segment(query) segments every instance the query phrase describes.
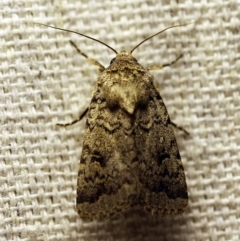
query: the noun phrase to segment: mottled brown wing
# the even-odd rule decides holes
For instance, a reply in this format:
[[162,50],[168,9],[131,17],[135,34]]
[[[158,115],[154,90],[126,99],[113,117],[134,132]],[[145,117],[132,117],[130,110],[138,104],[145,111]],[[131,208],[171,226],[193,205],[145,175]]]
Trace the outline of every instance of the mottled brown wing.
[[168,214],[172,215],[177,214],[181,214],[187,206],[188,200],[187,188],[184,171],[176,140],[172,128],[171,122],[164,104],[163,101],[156,88],[152,87],[151,90],[150,99],[146,108],[138,108],[136,112],[135,144],[137,151],[139,174],[139,180],[142,189],[139,197],[139,201],[145,211],[149,211],[152,215],[161,216]]
[[138,199],[139,194],[141,190],[138,173],[138,160],[136,146],[134,136],[134,119],[120,108],[111,109],[107,108],[106,103],[102,98],[100,87],[95,93],[89,108],[84,137],[83,148],[79,168],[77,190],[77,210],[79,215],[82,219],[87,221],[104,219],[113,216],[119,212],[123,212],[131,208]]
[[137,206],[149,212],[153,215],[161,216],[167,214],[178,214],[182,213],[187,204],[188,198],[184,171],[177,145],[166,108],[157,90],[152,86],[149,100],[147,106],[139,106],[131,116],[120,108],[111,109],[107,108],[106,103],[101,96],[101,87],[96,91],[90,105],[86,126],[84,141],[78,176],[77,195],[77,210],[80,216],[84,220],[97,220],[113,216],[118,213],[126,211],[132,207]]

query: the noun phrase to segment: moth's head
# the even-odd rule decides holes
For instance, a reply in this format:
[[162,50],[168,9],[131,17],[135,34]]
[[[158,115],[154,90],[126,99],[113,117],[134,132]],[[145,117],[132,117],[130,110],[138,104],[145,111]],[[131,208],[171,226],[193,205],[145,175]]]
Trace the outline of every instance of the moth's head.
[[130,61],[137,62],[137,60],[133,57],[131,53],[124,50],[122,50],[118,53],[117,54],[115,58],[111,60],[110,64],[114,63],[112,62],[121,61],[127,61],[125,60]]

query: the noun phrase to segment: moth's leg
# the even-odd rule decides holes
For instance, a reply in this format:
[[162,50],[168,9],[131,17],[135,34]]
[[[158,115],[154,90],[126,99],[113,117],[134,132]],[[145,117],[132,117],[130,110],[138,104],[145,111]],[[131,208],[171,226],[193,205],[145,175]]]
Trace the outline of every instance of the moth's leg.
[[[150,70],[155,70],[160,69],[165,67],[170,66],[176,63],[179,59],[183,57],[183,54],[180,55],[173,61],[172,62],[161,65],[157,65],[151,66],[146,69]],[[170,124],[174,127],[182,131],[187,135],[190,135],[190,133],[183,128],[176,125],[174,122],[170,121]]]
[[178,126],[173,122],[170,120],[170,124],[174,127],[182,131],[187,135],[190,135],[190,133],[183,128]]
[[82,119],[86,114],[87,113],[89,108],[87,107],[83,113],[79,116],[79,118],[69,123],[62,124],[58,123],[56,124],[59,126],[67,126],[72,125],[76,123]]
[[182,54],[179,56],[173,61],[172,62],[161,65],[158,65],[150,66],[146,69],[151,70],[155,70],[160,69],[165,67],[170,66],[174,64],[182,57],[183,57],[183,54]]
[[89,57],[85,54],[79,49],[78,48],[74,42],[70,40],[71,45],[76,49],[78,53],[85,57],[88,61],[90,63],[99,67],[99,71],[102,72],[105,70],[104,66],[102,65],[97,61]]
[[[105,70],[104,66],[102,65],[97,61],[89,57],[80,50],[73,41],[70,41],[71,44],[77,51],[79,53],[87,59],[90,63],[99,67],[99,71],[102,72]],[[67,126],[72,125],[78,122],[85,116],[88,111],[88,106],[83,113],[79,116],[79,118],[69,123],[65,123],[63,124],[57,123],[58,126]]]

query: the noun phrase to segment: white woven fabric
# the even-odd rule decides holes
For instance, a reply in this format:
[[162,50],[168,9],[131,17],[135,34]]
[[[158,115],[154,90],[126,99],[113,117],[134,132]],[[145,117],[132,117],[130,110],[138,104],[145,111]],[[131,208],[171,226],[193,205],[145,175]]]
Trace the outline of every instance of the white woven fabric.
[[[240,2],[236,0],[206,0],[158,1],[151,0],[113,1],[74,0],[70,1],[24,0],[0,0],[0,113],[1,118],[0,145],[0,241],[20,240],[33,241],[37,240],[138,241],[142,240],[195,241],[240,241],[240,236],[240,91],[240,26]],[[107,66],[115,54],[104,46],[83,37],[32,24],[39,22],[81,32],[101,40],[120,51],[123,47],[128,51],[146,37],[170,25],[194,21],[199,19],[197,23],[170,30],[145,43],[135,51],[134,55],[143,66],[171,62],[182,52],[184,57],[174,65],[158,71],[152,71],[172,120],[189,131],[191,135],[186,138],[179,130],[175,131],[186,173],[189,193],[189,205],[185,213],[180,217],[154,219],[142,213],[137,212],[119,219],[103,222],[83,223],[75,211],[76,184],[85,120],[70,127],[57,127],[56,123],[73,121],[88,105],[98,72],[97,68],[91,65],[69,44],[69,40],[73,40],[83,52]]]

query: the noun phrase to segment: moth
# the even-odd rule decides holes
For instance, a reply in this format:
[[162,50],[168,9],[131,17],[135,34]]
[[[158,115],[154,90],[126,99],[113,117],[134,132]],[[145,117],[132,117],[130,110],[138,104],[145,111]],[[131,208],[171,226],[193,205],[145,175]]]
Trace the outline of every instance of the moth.
[[132,54],[134,50],[146,41],[171,28],[184,25],[177,25],[169,27],[149,37],[141,42],[129,52],[123,50],[119,52],[101,41],[77,32],[41,24],[49,27],[79,34],[105,45],[116,53],[116,57],[110,61],[110,65],[106,68],[80,51],[75,44],[71,43],[89,62],[98,66],[100,71],[90,105],[77,120],[66,124],[58,124],[65,126],[73,124],[80,120],[87,115],[81,158],[79,166],[77,185],[77,211],[81,219],[87,221],[100,220],[113,217],[134,208],[139,208],[148,212],[154,216],[174,215],[183,213],[188,203],[187,187],[184,170],[172,126],[176,126],[170,119],[166,107],[158,90],[153,83],[153,76],[148,70],[157,69],[174,64],[182,55],[169,64],[161,65],[145,68],[139,64]]

